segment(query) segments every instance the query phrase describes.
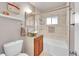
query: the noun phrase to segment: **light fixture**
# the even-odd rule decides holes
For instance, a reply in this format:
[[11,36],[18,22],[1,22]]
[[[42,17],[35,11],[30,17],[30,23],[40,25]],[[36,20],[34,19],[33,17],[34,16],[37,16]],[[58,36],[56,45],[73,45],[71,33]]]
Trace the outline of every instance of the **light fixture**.
[[28,15],[29,14],[33,12],[32,11],[30,8],[26,8],[25,11]]

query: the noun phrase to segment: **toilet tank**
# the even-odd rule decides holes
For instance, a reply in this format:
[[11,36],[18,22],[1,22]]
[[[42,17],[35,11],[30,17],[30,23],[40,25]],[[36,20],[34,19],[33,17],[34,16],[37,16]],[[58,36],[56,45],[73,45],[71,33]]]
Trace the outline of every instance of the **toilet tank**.
[[14,56],[19,54],[19,52],[20,54],[22,50],[23,40],[19,40],[11,42],[4,44],[3,48],[4,47],[5,54],[8,56]]

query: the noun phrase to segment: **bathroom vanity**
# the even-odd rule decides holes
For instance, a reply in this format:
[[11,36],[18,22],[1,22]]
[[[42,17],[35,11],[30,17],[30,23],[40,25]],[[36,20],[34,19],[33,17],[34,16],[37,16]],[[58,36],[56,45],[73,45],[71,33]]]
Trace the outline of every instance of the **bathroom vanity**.
[[25,51],[26,53],[31,56],[39,56],[43,50],[43,35],[37,35],[33,37],[31,37],[27,36],[25,40],[24,39]]

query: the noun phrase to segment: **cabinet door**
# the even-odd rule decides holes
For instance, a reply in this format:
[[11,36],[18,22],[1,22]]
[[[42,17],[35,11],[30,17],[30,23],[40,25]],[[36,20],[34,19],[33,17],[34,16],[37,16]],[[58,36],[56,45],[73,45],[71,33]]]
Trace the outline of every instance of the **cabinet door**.
[[39,40],[38,39],[34,39],[34,56],[38,56],[39,54]]
[[43,36],[40,36],[39,41],[39,55],[43,50]]
[[43,49],[43,36],[40,36],[34,39],[34,54],[35,56],[39,56]]

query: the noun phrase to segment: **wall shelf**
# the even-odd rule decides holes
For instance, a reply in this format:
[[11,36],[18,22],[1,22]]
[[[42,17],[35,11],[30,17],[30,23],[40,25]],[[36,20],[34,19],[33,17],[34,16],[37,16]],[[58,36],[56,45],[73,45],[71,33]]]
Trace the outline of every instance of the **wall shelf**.
[[22,21],[22,19],[20,18],[15,17],[6,15],[0,14],[0,17],[7,18],[8,18],[12,20]]

